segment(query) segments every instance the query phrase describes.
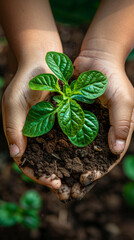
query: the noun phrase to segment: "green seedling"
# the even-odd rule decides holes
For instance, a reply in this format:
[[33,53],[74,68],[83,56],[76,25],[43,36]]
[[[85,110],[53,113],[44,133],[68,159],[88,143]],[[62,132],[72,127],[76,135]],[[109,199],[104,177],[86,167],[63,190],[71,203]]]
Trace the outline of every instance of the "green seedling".
[[128,182],[124,185],[123,190],[123,195],[125,199],[129,206],[130,205],[133,209],[134,207],[134,155],[129,155],[125,157],[123,164],[123,169],[125,174],[131,181],[132,182]]
[[20,169],[15,162],[12,164],[12,166],[13,170],[20,175],[21,179],[25,181],[26,182],[33,182],[34,184],[34,181],[25,175]]
[[[30,137],[36,137],[48,133],[52,128],[54,124],[55,120],[55,115],[57,112],[58,122],[62,130],[73,144],[79,147],[83,147],[87,145],[93,141],[97,135],[99,127],[98,121],[95,115],[89,111],[83,110],[81,106],[76,101],[92,104],[95,99],[103,94],[106,89],[108,81],[105,75],[100,72],[94,70],[81,73],[77,80],[72,81],[70,85],[68,82],[71,77],[73,73],[73,66],[71,61],[65,54],[54,52],[48,52],[46,55],[46,62],[51,70],[55,75],[49,73],[41,74],[30,80],[29,85],[30,89],[35,90],[48,91],[52,92],[56,92],[60,95],[55,95],[53,98],[57,104],[56,108],[51,102],[44,101],[38,103],[32,107],[28,113],[25,124],[23,130],[23,135]],[[58,83],[58,77],[63,83],[63,92]]]
[[42,206],[42,200],[39,194],[34,190],[29,190],[21,197],[19,205],[15,203],[9,202],[0,201],[0,226],[9,227],[13,226],[17,224],[20,224],[27,228],[32,229],[37,229],[40,225],[40,221],[39,212]]

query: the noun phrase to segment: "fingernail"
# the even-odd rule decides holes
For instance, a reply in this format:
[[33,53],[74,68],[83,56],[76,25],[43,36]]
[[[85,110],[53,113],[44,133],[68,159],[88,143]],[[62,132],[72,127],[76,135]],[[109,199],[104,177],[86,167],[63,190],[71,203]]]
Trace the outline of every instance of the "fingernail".
[[124,151],[125,145],[125,140],[116,140],[112,147],[113,151],[117,153],[122,153]]
[[12,157],[16,157],[19,153],[19,149],[17,145],[15,144],[11,144],[10,147],[10,156]]

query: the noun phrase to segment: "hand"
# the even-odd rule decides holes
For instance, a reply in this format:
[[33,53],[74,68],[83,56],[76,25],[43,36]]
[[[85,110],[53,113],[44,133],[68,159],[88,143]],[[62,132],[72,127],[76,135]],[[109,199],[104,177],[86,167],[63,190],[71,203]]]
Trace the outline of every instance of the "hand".
[[[101,171],[95,172],[92,168],[92,172],[88,172],[80,176],[80,182],[75,184],[71,190],[67,185],[62,185],[60,189],[57,193],[58,197],[62,200],[69,200],[70,196],[76,199],[80,199],[95,185],[96,181],[112,170],[113,167],[119,163],[127,150],[130,142],[134,127],[134,89],[126,75],[124,68],[117,62],[111,61],[107,54],[101,52],[101,59],[95,56],[99,56],[99,52],[97,55],[97,52],[91,55],[91,52],[85,50],[81,52],[79,56],[76,59],[74,63],[74,69],[75,67],[74,75],[77,76],[81,73],[85,71],[92,70],[97,70],[101,72],[107,76],[109,82],[106,90],[104,94],[100,98],[102,104],[109,109],[109,115],[111,127],[110,127],[108,135],[108,140],[109,146],[112,152],[116,154],[121,154],[119,159],[112,165],[108,168],[106,172],[99,172]],[[91,182],[92,176],[95,176],[93,182]]]
[[[5,92],[3,97],[2,104],[3,120],[4,130],[7,140],[9,146],[10,152],[11,157],[13,157],[19,167],[21,157],[25,150],[27,143],[26,137],[22,134],[22,130],[25,122],[26,116],[28,112],[32,105],[36,104],[37,102],[42,101],[48,97],[48,92],[44,91],[36,91],[30,90],[28,84],[30,79],[41,73],[51,71],[44,67],[44,62],[40,64],[39,62],[35,61],[35,63],[30,63],[21,64],[11,82],[7,88]],[[40,184],[48,186],[55,189],[59,188],[61,184],[60,180],[54,180],[54,174],[47,179],[45,175],[37,180],[34,175],[32,169],[26,167],[23,169],[21,169],[27,176]]]

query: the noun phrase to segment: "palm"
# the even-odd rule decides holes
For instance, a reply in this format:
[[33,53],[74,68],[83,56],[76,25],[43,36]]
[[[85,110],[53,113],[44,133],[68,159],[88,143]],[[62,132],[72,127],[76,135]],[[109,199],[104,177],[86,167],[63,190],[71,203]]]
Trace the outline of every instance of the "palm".
[[[109,81],[108,86],[104,94],[100,98],[101,102],[107,107],[108,107],[110,116],[110,121],[111,125],[112,125],[116,124],[115,119],[115,115],[117,115],[116,111],[120,111],[119,108],[120,104],[122,104],[129,100],[129,97],[133,96],[134,90],[126,75],[124,70],[118,65],[102,59],[96,59],[84,57],[79,56],[75,61],[74,65],[75,67],[75,73],[73,73],[77,75],[83,72],[89,70],[96,70],[100,71],[106,75]],[[130,141],[133,130],[133,123],[132,123],[130,128],[129,135],[127,141],[126,147],[119,160],[114,165],[110,167],[107,171],[108,172],[120,161],[128,147],[129,141]],[[97,177],[97,179],[103,176],[104,174],[98,172]],[[86,176],[90,174],[89,172]],[[132,112],[129,113],[132,115]],[[109,138],[111,137],[110,135]],[[109,141],[110,143],[110,138]]]
[[105,99],[105,103],[110,105],[109,101],[113,101],[114,103],[114,99],[117,98],[124,97],[124,89],[125,91],[125,95],[127,95],[127,90],[128,92],[128,96],[133,90],[133,88],[126,75],[124,69],[121,69],[121,66],[118,65],[118,63],[113,63],[110,61],[103,59],[96,59],[88,57],[79,56],[74,62],[75,70],[74,74],[77,75],[85,71],[92,70],[97,70],[101,72],[107,76],[109,83],[104,95],[100,98],[102,101],[102,103]]
[[[18,71],[7,88],[4,94],[2,105],[3,113],[3,122],[5,134],[8,141],[9,146],[13,143],[19,146],[20,154],[15,157],[14,158],[19,167],[21,162],[22,161],[20,161],[26,147],[27,141],[26,137],[22,134],[22,130],[24,125],[27,113],[32,105],[36,104],[37,102],[42,101],[47,97],[48,97],[48,92],[36,91],[30,90],[28,84],[31,78],[32,78],[36,75],[41,73],[45,71],[45,69],[37,70],[33,68],[31,69],[26,69],[22,68],[22,70]],[[47,179],[45,175],[40,178],[41,179],[36,179],[32,170],[27,167],[21,170],[30,178],[39,183],[43,185],[47,185],[50,187],[58,188],[60,185],[60,180],[51,181],[54,179],[54,175],[53,175],[48,178]],[[21,79],[21,81],[17,80]]]
[[[133,92],[133,88],[127,77],[123,68],[116,63],[111,63],[110,61],[103,59],[98,59],[87,57],[82,57],[80,56],[75,60],[74,65],[74,75],[77,76],[81,73],[90,70],[97,70],[103,73],[107,76],[108,80],[109,81],[108,86],[105,92],[100,98],[102,104],[109,108],[110,121],[111,125],[115,126],[116,128],[116,124],[118,127],[116,120],[118,113],[118,111],[120,115],[120,108],[123,109],[122,106],[126,104],[126,102],[131,103],[134,95]],[[124,155],[127,149],[132,135],[134,124],[134,123],[131,123],[129,134],[127,138],[126,146],[120,157],[114,164],[109,167],[108,167],[106,172],[99,172],[101,171],[96,172],[93,168],[91,172],[87,172],[87,173],[80,176],[80,183],[75,184],[72,189],[71,191],[74,198],[82,198],[94,185],[97,179],[101,178],[103,176],[110,171],[114,166],[118,164]],[[64,194],[62,194],[58,193],[59,198],[63,199],[68,197],[68,192],[65,187],[65,189]],[[109,131],[109,146],[110,144],[110,140],[111,136]],[[94,180],[91,184],[91,178],[92,180],[94,176]],[[131,108],[130,110],[130,114],[132,115]],[[125,120],[122,119],[123,124]],[[126,134],[124,130],[123,134]],[[82,183],[83,187],[82,189],[81,185]]]

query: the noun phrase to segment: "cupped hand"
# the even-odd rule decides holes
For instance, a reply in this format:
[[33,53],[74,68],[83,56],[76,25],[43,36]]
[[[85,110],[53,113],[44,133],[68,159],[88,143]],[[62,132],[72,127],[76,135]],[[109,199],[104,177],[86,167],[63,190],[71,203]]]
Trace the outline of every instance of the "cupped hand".
[[[22,133],[22,131],[28,111],[36,103],[48,98],[49,93],[45,91],[36,91],[30,90],[28,84],[30,80],[38,74],[50,71],[44,67],[44,63],[40,64],[36,62],[35,64],[28,64],[30,63],[21,64],[12,80],[6,90],[3,97],[2,101],[3,123],[5,135],[9,146],[10,152],[11,157],[13,157],[19,167],[21,161],[20,160],[25,150],[27,143],[27,139]],[[23,169],[21,169],[27,176],[40,184],[49,186],[51,188],[58,189],[61,184],[60,180],[56,179],[54,181],[54,174],[49,177],[45,176],[45,175],[38,179],[36,179],[31,168],[26,167]]]
[[[108,85],[106,90],[104,94],[100,98],[101,104],[109,109],[109,113],[110,127],[108,135],[108,139],[109,147],[112,152],[116,154],[120,154],[119,158],[114,164],[109,167],[106,172],[98,171],[92,169],[92,172],[88,172],[80,176],[80,181],[73,186],[72,189],[65,185],[61,186],[61,187],[57,194],[61,200],[66,200],[71,197],[76,199],[80,199],[95,185],[96,181],[112,170],[112,168],[118,164],[121,160],[128,148],[134,128],[134,89],[129,80],[125,72],[123,64],[120,64],[116,61],[111,61],[111,59],[108,59],[107,54],[106,55],[101,54],[101,58],[96,57],[97,53],[91,55],[89,51],[86,50],[81,52],[79,56],[76,59],[74,63],[74,75],[77,76],[81,73],[85,71],[92,70],[97,70],[101,72],[107,76],[108,80]],[[94,176],[94,179],[91,183],[91,180]]]

